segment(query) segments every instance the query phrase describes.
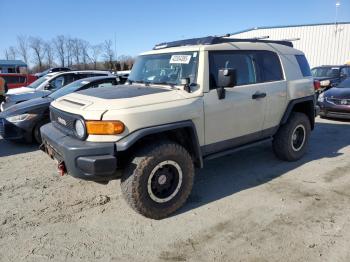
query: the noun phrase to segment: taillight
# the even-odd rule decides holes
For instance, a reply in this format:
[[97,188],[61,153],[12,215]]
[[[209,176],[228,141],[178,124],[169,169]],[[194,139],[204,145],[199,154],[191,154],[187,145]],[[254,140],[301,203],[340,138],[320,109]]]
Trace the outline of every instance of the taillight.
[[314,90],[317,90],[321,88],[321,86],[320,81],[316,80],[314,80]]

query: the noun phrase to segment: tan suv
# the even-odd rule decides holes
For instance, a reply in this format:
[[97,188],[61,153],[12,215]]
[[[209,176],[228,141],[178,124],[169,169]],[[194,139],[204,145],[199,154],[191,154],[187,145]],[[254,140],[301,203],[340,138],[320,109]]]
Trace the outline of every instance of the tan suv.
[[66,172],[75,177],[105,183],[113,179],[121,178],[122,191],[127,201],[133,209],[147,217],[158,219],[166,217],[183,205],[190,194],[194,180],[195,168],[202,168],[204,160],[219,157],[237,150],[272,140],[274,152],[281,160],[294,161],[304,156],[308,144],[310,132],[314,126],[314,88],[309,66],[303,53],[293,48],[291,42],[248,39],[234,39],[227,37],[208,37],[165,43],[157,46],[151,51],[141,54],[134,65],[126,85],[82,91],[65,96],[53,102],[51,106],[51,123],[42,127],[43,150],[58,161],[61,174]]

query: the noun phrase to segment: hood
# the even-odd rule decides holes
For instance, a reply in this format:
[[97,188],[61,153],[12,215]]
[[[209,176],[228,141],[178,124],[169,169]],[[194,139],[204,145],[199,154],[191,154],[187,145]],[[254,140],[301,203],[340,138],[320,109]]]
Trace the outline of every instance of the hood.
[[42,91],[34,91],[34,93],[32,88],[31,91],[31,92],[22,93],[16,94],[8,95],[8,101],[14,102],[18,102],[25,101],[36,98],[42,97],[48,94],[48,92]]
[[48,97],[42,97],[44,98],[39,98],[33,99],[14,105],[10,107],[6,110],[2,112],[2,116],[6,117],[14,115],[17,115],[29,112],[41,112],[49,108],[50,104],[52,101],[52,99]]
[[339,88],[333,87],[325,92],[325,97],[335,98],[342,99],[350,99],[350,88]]
[[5,94],[9,95],[16,94],[20,94],[30,92],[32,92],[36,89],[25,87],[19,87],[21,88],[17,88],[9,89],[7,93]]
[[184,94],[185,91],[165,87],[155,86],[127,85],[121,85],[113,87],[105,87],[81,91],[64,96],[54,101],[52,105],[63,110],[78,114],[83,110],[90,111],[101,111],[102,113],[108,110],[115,110],[136,107],[168,102],[186,98]]

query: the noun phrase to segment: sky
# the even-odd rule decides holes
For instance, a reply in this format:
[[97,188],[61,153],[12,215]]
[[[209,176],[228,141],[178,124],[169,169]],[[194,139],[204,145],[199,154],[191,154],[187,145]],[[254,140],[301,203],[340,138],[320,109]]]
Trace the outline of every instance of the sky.
[[[18,35],[37,36],[47,40],[61,34],[84,39],[93,44],[98,44],[107,39],[116,40],[117,55],[136,55],[141,52],[149,50],[157,43],[188,38],[230,33],[254,27],[267,26],[335,22],[335,0],[244,0],[240,1],[228,0],[213,1],[179,0],[168,1],[164,0],[130,0],[126,1],[106,0],[0,0],[0,59],[4,57],[4,51],[8,46],[16,45],[16,39]],[[350,0],[341,0],[338,15],[338,21],[350,21]]]

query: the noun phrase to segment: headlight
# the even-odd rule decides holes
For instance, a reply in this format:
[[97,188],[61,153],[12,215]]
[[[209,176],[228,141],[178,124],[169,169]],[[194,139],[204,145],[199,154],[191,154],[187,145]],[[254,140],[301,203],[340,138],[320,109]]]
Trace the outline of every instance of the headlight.
[[125,129],[125,124],[120,121],[86,121],[87,133],[91,135],[114,135],[123,133]]
[[329,86],[331,82],[329,81],[331,80],[322,80],[324,81],[320,81],[320,85],[323,86]]
[[324,103],[322,102],[324,102],[324,93],[321,93],[318,97],[318,102]]
[[7,117],[6,120],[13,123],[23,122],[24,121],[29,120],[37,116],[36,114],[31,114],[28,113],[24,114],[18,115]]
[[75,121],[75,128],[76,134],[80,139],[84,139],[85,135],[86,135],[85,130],[85,126],[83,121],[82,120],[79,120]]

